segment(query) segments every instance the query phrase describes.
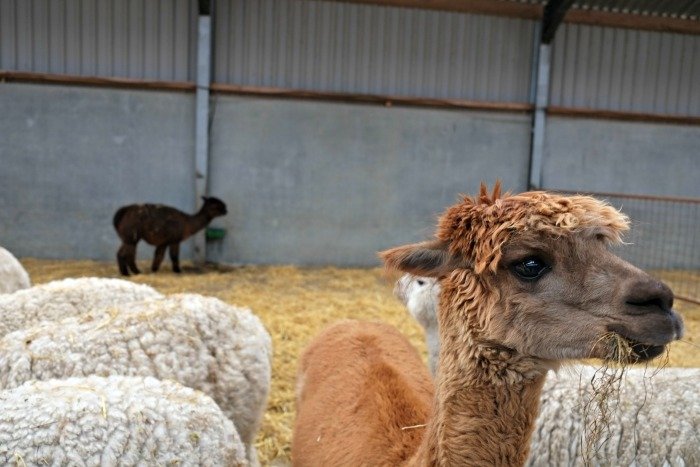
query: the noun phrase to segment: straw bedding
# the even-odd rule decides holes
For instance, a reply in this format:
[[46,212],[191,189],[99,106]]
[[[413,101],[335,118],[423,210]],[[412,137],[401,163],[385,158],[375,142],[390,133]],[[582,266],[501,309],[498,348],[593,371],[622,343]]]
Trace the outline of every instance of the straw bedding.
[[[294,417],[294,385],[297,358],[310,339],[326,325],[339,319],[354,318],[388,322],[398,327],[425,356],[426,352],[423,332],[392,293],[394,277],[387,277],[381,269],[301,268],[286,266],[207,267],[199,270],[185,265],[183,275],[177,275],[167,271],[136,276],[133,281],[150,285],[162,293],[190,292],[214,296],[232,304],[250,307],[261,319],[272,336],[274,351],[272,385],[267,409],[257,441],[258,454],[263,465],[283,465],[289,462],[291,436]],[[22,259],[35,284],[62,278],[86,276],[118,277],[116,267],[112,262],[65,261]],[[683,314],[686,325],[685,340],[695,344],[674,343],[669,354],[669,366],[700,367],[700,308],[679,301],[675,307]]]

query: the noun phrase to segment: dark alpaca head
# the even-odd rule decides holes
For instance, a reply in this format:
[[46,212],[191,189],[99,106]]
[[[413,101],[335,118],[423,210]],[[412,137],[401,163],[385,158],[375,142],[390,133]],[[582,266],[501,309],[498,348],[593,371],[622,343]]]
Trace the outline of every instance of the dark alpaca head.
[[226,204],[218,198],[202,196],[204,203],[201,209],[201,212],[205,213],[208,217],[213,218],[225,215],[227,214]]

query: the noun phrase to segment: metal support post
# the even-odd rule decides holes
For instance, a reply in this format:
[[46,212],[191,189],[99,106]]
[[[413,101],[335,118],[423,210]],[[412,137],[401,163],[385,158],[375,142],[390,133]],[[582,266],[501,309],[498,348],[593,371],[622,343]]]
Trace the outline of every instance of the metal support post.
[[[198,19],[198,36],[197,59],[195,130],[195,205],[197,209],[201,208],[203,202],[202,197],[206,195],[208,174],[209,130],[209,94],[211,63],[211,19],[209,15],[200,15]],[[194,235],[194,264],[202,266],[206,259],[206,243],[205,230]]]

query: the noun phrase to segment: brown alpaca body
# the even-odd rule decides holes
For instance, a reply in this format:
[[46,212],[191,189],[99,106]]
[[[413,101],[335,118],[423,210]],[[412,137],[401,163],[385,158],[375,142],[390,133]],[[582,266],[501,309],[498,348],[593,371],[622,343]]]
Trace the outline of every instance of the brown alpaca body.
[[[310,344],[300,361],[297,384],[297,404],[305,407],[295,420],[296,434],[292,447],[292,455],[295,465],[314,466],[395,466],[412,456],[425,431],[425,424],[432,406],[433,386],[430,375],[415,349],[396,329],[385,324],[349,321],[330,326]],[[348,442],[360,438],[364,445],[362,450]],[[330,403],[335,408],[331,414],[325,411]],[[345,361],[346,354],[359,357]],[[357,418],[371,422],[357,424]],[[344,361],[345,365],[336,367],[338,361]],[[343,386],[344,390],[340,393],[337,388]],[[313,427],[307,431],[301,427]]]
[[[400,247],[381,253],[388,267],[419,275],[439,278],[441,289],[438,318],[441,347],[432,400],[430,394],[430,375],[406,340],[386,326],[357,322],[333,326],[315,339],[303,356],[298,375],[297,421],[294,428],[292,459],[297,466],[334,465],[524,465],[546,374],[564,360],[582,358],[613,358],[615,349],[606,337],[613,333],[623,337],[635,351],[626,357],[631,362],[647,360],[661,354],[666,344],[682,335],[682,321],[671,309],[673,295],[668,287],[608,251],[608,245],[619,241],[621,232],[627,229],[627,219],[605,203],[586,197],[568,197],[538,192],[500,198],[497,189],[490,198],[483,187],[479,198],[466,198],[442,215],[434,241]],[[426,426],[401,429],[412,424]]]
[[129,268],[134,275],[139,273],[135,260],[137,243],[142,239],[156,248],[151,268],[154,272],[158,270],[168,248],[174,272],[180,272],[179,261],[179,244],[208,225],[214,217],[226,215],[226,207],[224,203],[216,198],[204,198],[204,204],[198,213],[191,215],[172,207],[154,204],[137,204],[125,206],[118,209],[113,218],[113,224],[122,242],[117,254],[117,262],[122,275],[129,275]]

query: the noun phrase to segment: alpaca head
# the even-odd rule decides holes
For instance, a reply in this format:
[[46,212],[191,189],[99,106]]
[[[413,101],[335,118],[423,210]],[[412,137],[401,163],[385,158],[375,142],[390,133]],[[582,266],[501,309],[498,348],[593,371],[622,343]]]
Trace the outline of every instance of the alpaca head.
[[227,214],[227,208],[225,203],[219,199],[215,197],[211,197],[201,196],[204,203],[201,209],[209,218],[213,218],[225,215]]
[[529,357],[552,361],[581,358],[620,358],[610,336],[616,335],[623,338],[633,351],[623,359],[634,361],[650,359],[663,352],[664,346],[682,334],[682,320],[672,309],[673,295],[668,287],[612,253],[609,246],[618,243],[630,224],[625,216],[604,202],[585,196],[564,196],[543,191],[501,196],[498,184],[490,196],[482,184],[480,195],[474,198],[466,197],[446,210],[439,219],[435,240],[394,248],[381,254],[387,266],[417,275],[439,278],[442,289],[440,302],[439,319],[446,338],[466,344],[501,349]]

